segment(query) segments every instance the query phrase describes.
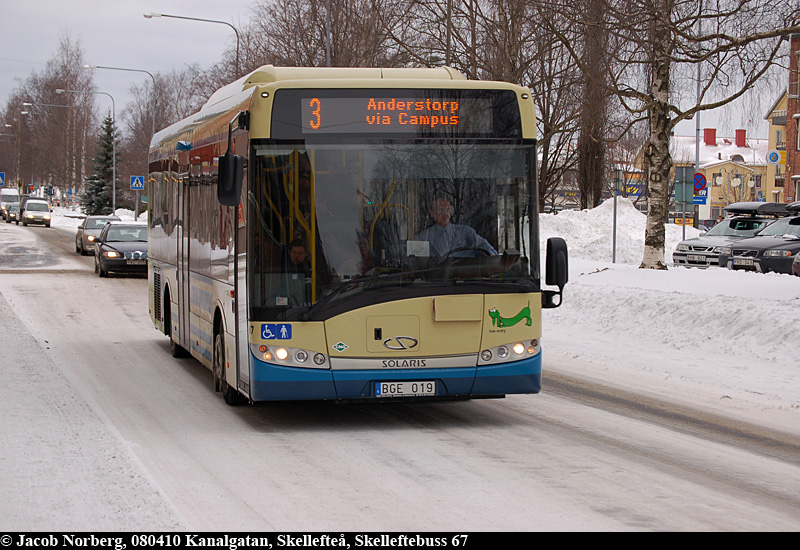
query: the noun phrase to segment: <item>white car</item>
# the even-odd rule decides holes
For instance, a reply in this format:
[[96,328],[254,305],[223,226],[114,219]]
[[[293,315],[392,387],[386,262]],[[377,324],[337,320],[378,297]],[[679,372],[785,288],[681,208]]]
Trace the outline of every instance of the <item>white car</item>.
[[20,216],[20,220],[24,226],[31,224],[40,224],[50,228],[51,220],[51,211],[49,203],[45,200],[33,199],[28,199],[24,205],[24,210]]

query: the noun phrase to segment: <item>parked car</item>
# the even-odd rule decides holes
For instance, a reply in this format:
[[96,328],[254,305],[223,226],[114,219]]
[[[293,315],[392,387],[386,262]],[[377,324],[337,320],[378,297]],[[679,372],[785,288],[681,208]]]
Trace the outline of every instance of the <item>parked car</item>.
[[95,240],[105,225],[111,221],[120,221],[119,217],[110,215],[102,216],[87,216],[77,228],[75,243],[76,254],[86,255],[94,252],[95,246]]
[[727,246],[739,240],[751,237],[757,234],[780,217],[789,214],[784,203],[755,202],[742,202],[732,204],[725,208],[727,214],[732,216],[722,220],[704,234],[698,237],[681,241],[673,253],[673,263],[679,265],[701,267],[717,266],[721,265],[719,259],[720,248]]
[[24,226],[31,224],[40,224],[50,228],[51,220],[51,211],[49,203],[45,200],[31,198],[24,202],[24,206],[22,206],[21,220]]
[[11,223],[13,220],[18,226],[20,221],[19,210],[19,204],[11,204],[6,207],[5,214],[6,223]]
[[107,277],[109,272],[146,273],[147,269],[147,247],[148,233],[147,224],[143,222],[133,222],[111,221],[103,227],[95,242],[95,272],[101,277]]
[[796,254],[794,260],[792,264],[792,273],[795,275],[800,277],[800,254]]
[[736,242],[731,245],[720,250],[720,264],[734,270],[740,269],[762,272],[772,272],[792,274],[795,257],[800,253],[800,201],[791,204],[786,207],[788,211],[794,214],[777,220],[762,230],[757,236]]

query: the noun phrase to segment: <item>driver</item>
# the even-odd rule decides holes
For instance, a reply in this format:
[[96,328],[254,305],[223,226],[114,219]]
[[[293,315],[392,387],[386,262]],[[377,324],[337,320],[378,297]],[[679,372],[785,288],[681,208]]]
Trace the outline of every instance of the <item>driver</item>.
[[[455,257],[468,257],[480,253],[476,249],[482,249],[494,256],[498,252],[469,225],[450,223],[452,215],[452,210],[450,202],[447,198],[439,197],[434,200],[430,212],[435,224],[424,230],[417,236],[417,240],[429,241],[429,252],[431,256],[442,256],[449,255]],[[471,249],[454,252],[454,250],[465,247]]]

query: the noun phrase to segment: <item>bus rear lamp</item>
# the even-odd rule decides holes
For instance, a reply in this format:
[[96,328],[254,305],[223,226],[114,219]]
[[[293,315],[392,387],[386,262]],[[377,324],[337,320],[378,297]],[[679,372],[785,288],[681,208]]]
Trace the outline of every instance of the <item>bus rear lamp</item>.
[[295,356],[295,360],[300,363],[302,363],[306,362],[308,358],[308,354],[305,350],[300,350],[296,352]]
[[263,345],[260,345],[258,349],[259,349],[259,352],[263,353],[267,351],[268,350],[267,346]]
[[513,345],[513,350],[515,354],[520,355],[524,353],[526,348],[525,347],[522,343],[517,343]]
[[504,346],[500,346],[497,350],[497,355],[502,359],[506,358],[508,355],[508,349]]
[[275,353],[276,358],[280,360],[284,360],[288,358],[289,353],[287,349],[283,348],[278,348]]
[[492,355],[491,351],[487,350],[483,350],[481,353],[481,358],[482,360],[487,362],[491,360],[492,356]]
[[316,355],[315,353],[313,360],[315,364],[319,365],[323,365],[325,362],[325,357],[323,354],[317,353]]

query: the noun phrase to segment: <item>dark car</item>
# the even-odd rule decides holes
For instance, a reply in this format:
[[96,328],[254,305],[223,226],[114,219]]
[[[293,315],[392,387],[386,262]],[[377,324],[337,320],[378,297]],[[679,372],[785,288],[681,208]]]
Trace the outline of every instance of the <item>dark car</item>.
[[83,255],[93,253],[95,248],[95,240],[104,226],[110,221],[118,221],[121,219],[116,216],[106,215],[108,216],[87,216],[78,227],[76,233],[75,245],[76,253]]
[[800,254],[796,254],[794,260],[792,264],[792,273],[795,275],[800,277]]
[[101,277],[107,277],[109,272],[146,273],[147,269],[148,228],[145,222],[125,222],[113,221],[107,223],[101,231],[95,242],[95,272]]
[[719,255],[720,248],[728,246],[737,241],[754,236],[779,217],[789,214],[784,203],[754,202],[733,203],[724,209],[731,217],[722,220],[704,234],[698,237],[681,241],[673,253],[673,262],[677,265],[700,267],[720,266]]
[[757,236],[736,242],[731,245],[720,250],[720,265],[736,270],[738,269],[762,272],[773,272],[791,274],[793,269],[793,263],[800,250],[800,205],[799,201],[786,206],[788,211],[795,214],[777,220],[762,230]]
[[12,204],[6,207],[5,213],[6,223],[11,223],[13,220],[18,226],[20,221],[19,210],[19,204]]

